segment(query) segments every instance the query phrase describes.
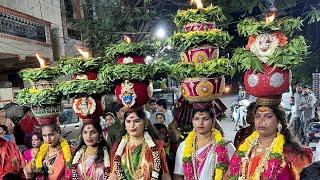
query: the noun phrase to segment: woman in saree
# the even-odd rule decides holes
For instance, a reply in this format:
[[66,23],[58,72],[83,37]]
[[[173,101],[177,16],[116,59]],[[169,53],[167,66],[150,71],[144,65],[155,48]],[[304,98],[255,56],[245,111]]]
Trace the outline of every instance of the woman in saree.
[[171,179],[169,174],[163,142],[155,139],[156,137],[152,126],[148,119],[147,120],[143,109],[137,109],[125,113],[124,119],[124,124],[126,132],[119,144],[114,144],[112,151],[112,172],[109,179],[112,180],[120,179],[121,180],[125,179],[130,180],[132,179],[137,180],[153,180],[162,179],[169,180]]
[[23,153],[24,160],[28,163],[32,161],[35,162],[35,158],[38,152],[41,145],[42,145],[43,139],[41,135],[42,134],[37,133],[33,133],[29,138],[28,143],[31,148],[25,150]]
[[229,142],[224,139],[221,132],[216,128],[216,119],[212,110],[211,103],[207,103],[207,105],[203,103],[198,103],[199,107],[195,107],[192,113],[192,119],[193,129],[188,135],[186,139],[180,144],[176,154],[175,168],[174,173],[174,180],[184,180],[182,179],[190,180],[204,180],[213,179],[217,180],[222,179],[223,175],[227,169],[230,157],[231,157],[235,150],[234,146]]
[[265,179],[297,180],[298,180],[300,171],[311,163],[312,153],[310,149],[302,147],[295,141],[288,128],[286,123],[285,112],[279,105],[270,105],[270,102],[265,105],[263,103],[259,105],[255,104],[255,107],[251,110],[255,113],[254,122],[255,131],[243,141],[232,158],[228,171],[224,179],[238,179],[242,180],[246,179],[250,180]]
[[72,150],[68,143],[66,139],[62,138],[60,132],[60,128],[57,123],[57,119],[51,120],[42,121],[41,130],[44,142],[40,147],[36,157],[35,163],[30,163],[25,167],[24,171],[27,178],[34,179],[41,179],[39,180],[46,179],[50,180],[63,179],[71,179],[71,170]]
[[110,163],[108,151],[106,145],[107,144],[103,137],[102,131],[102,127],[100,126],[99,119],[94,120],[83,120],[84,124],[83,124],[81,133],[80,138],[80,143],[76,150],[76,153],[73,159],[72,168],[72,179],[76,180],[78,179],[85,180],[89,179],[100,180],[107,180],[110,172]]

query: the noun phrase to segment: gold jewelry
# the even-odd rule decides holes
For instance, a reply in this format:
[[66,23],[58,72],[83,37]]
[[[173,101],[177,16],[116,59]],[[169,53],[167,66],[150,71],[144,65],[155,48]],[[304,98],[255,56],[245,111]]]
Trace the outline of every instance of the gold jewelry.
[[87,146],[85,153],[89,155],[96,155],[98,150],[98,148],[97,147]]
[[[48,168],[48,173],[49,175],[53,175],[54,173],[53,169],[52,168],[53,164],[55,163],[56,157],[53,158],[55,158],[53,163],[51,164],[50,165],[49,158],[49,153],[47,153],[46,157],[45,162]],[[56,154],[50,157],[56,156],[58,155]]]
[[199,139],[197,136],[196,142],[198,147],[200,148],[212,142],[212,136],[209,136],[204,139]]
[[136,145],[135,146],[141,145],[144,141],[144,137],[137,139],[129,138],[129,141],[128,142],[130,146]]

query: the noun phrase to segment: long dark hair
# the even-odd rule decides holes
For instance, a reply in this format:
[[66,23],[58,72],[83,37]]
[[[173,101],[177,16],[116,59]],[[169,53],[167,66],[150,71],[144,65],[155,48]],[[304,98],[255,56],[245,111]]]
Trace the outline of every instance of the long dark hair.
[[[278,121],[281,123],[282,127],[281,133],[284,137],[285,138],[285,142],[284,147],[286,147],[292,150],[292,152],[297,153],[295,154],[303,155],[304,153],[300,144],[295,140],[290,131],[287,125],[286,121],[286,117],[284,109],[280,106],[278,105],[274,105],[276,106],[268,106],[273,112],[275,115]],[[263,106],[255,105],[254,109],[253,107],[253,112],[256,113],[257,109]]]
[[128,132],[126,132],[125,127],[125,120],[129,115],[129,114],[133,113],[137,113],[136,114],[140,119],[144,120],[146,124],[144,125],[146,126],[145,131],[147,131],[153,139],[159,139],[159,137],[156,132],[153,126],[150,122],[146,117],[146,115],[143,109],[139,109],[137,110],[129,111],[125,112],[124,117],[123,125],[123,129],[125,130],[123,133],[122,131],[122,135],[124,135]]
[[85,144],[83,139],[82,132],[85,126],[90,125],[92,125],[97,131],[99,135],[100,136],[101,136],[100,142],[98,142],[97,156],[96,156],[95,161],[96,163],[100,163],[103,162],[104,152],[104,148],[107,148],[107,144],[103,137],[102,130],[102,129],[99,123],[93,122],[89,122],[91,123],[84,123],[81,130],[81,136],[80,134],[79,144],[77,148],[76,147],[76,152],[78,152]]

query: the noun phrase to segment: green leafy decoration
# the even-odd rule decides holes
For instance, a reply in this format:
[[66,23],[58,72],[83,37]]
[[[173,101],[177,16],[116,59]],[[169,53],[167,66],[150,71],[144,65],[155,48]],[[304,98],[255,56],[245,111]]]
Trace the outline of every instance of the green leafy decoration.
[[190,32],[186,33],[176,33],[172,36],[171,40],[174,47],[178,49],[180,51],[185,51],[190,48],[199,46],[204,44],[209,45],[216,46],[220,48],[224,48],[232,39],[232,37],[226,32],[216,29],[214,30],[206,31],[205,32],[199,31]]
[[61,58],[59,61],[58,66],[62,73],[66,74],[81,73],[85,72],[89,70],[97,70],[101,64],[103,60],[102,58],[93,58],[89,59],[77,58],[71,57],[73,58],[67,57],[65,58]]
[[310,19],[309,20],[308,23],[309,24],[315,23],[320,21],[320,4],[316,7],[311,7],[311,11],[308,13],[306,18]]
[[31,82],[34,82],[39,80],[42,79],[42,80],[47,79],[52,79],[56,77],[60,74],[59,68],[55,67],[48,67],[46,68],[30,68],[24,69],[19,72],[20,77],[24,80]]
[[25,88],[21,90],[20,90],[17,95],[16,97],[17,101],[16,102],[21,105],[41,106],[48,105],[56,104],[60,103],[61,98],[59,92],[55,91],[55,89],[49,89],[35,90],[33,93],[31,89]]
[[216,21],[221,22],[226,20],[226,18],[223,13],[221,8],[218,6],[213,6],[211,5],[203,9],[197,9],[179,10],[178,12],[174,19],[174,23],[178,26],[182,26],[187,24],[188,23],[207,23]]
[[100,72],[99,77],[102,80],[106,82],[115,82],[113,81],[128,79],[144,81],[152,80],[156,80],[166,78],[167,76],[170,72],[170,67],[167,63],[163,62],[155,62],[157,63],[149,64],[150,65],[142,64],[108,64],[103,67]]
[[231,64],[230,60],[226,58],[220,58],[202,63],[179,63],[172,65],[172,74],[169,76],[175,79],[180,80],[185,78],[196,77],[209,77],[217,74],[222,75],[228,75],[232,76],[235,74],[235,70]]
[[287,18],[276,20],[270,23],[267,23],[263,21],[258,21],[255,19],[251,18],[247,18],[237,24],[237,29],[239,34],[246,37],[255,34],[259,34],[267,32],[276,31],[278,31],[290,36],[296,31],[300,31],[301,29],[302,22],[300,18]]
[[[268,57],[268,59],[267,64],[276,68],[279,68],[288,69],[292,67],[296,66],[302,62],[303,57],[305,57],[308,52],[308,47],[306,44],[303,36],[298,36],[290,41],[288,44],[283,47],[278,47],[272,55]],[[263,71],[262,66],[263,68],[262,63],[256,55],[250,51],[246,50],[242,48],[237,48],[231,60],[233,64],[238,66],[242,70],[253,70],[254,72],[258,71],[262,72]]]
[[127,43],[123,42],[121,43],[112,45],[107,47],[105,52],[105,56],[106,60],[108,63],[112,63],[116,62],[118,57],[121,55],[138,55],[142,56],[153,55],[156,51],[157,50],[157,46],[153,43],[144,42],[134,43]]
[[113,91],[113,85],[109,84],[105,84],[101,81],[97,80],[73,80],[69,81],[65,81],[61,82],[56,85],[56,90],[62,94],[64,98],[69,98],[74,97],[78,95],[88,95],[101,94],[105,94],[112,93]]

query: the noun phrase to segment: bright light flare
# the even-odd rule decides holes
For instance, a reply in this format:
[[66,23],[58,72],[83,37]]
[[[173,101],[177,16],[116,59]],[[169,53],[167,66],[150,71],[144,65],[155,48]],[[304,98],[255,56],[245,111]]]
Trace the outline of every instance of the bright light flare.
[[272,11],[272,12],[267,14],[265,18],[265,22],[268,24],[273,22],[274,21],[276,16],[276,12]]
[[166,36],[166,32],[163,28],[159,28],[156,33],[156,36],[161,39],[165,38]]
[[90,55],[90,54],[89,50],[85,50],[84,48],[77,48],[78,52],[82,55],[84,59],[89,59]]
[[202,0],[191,0],[191,4],[194,4],[195,3],[197,7],[197,9],[203,9],[203,5],[201,1]]
[[36,54],[36,57],[40,65],[40,68],[44,68],[48,67],[48,60],[41,57],[40,56],[37,52]]
[[132,41],[130,37],[126,35],[124,35],[124,41],[129,44],[132,42]]

